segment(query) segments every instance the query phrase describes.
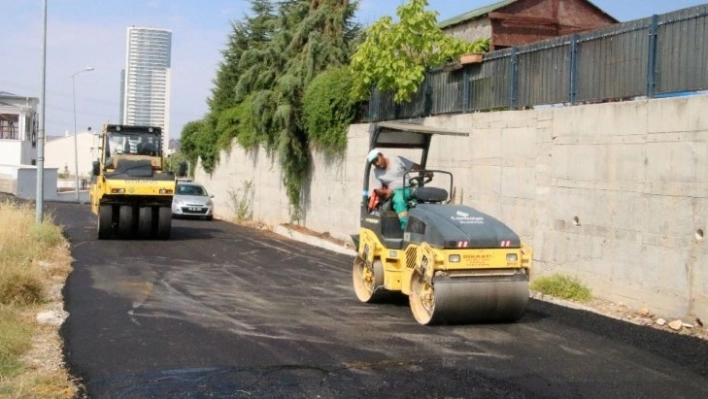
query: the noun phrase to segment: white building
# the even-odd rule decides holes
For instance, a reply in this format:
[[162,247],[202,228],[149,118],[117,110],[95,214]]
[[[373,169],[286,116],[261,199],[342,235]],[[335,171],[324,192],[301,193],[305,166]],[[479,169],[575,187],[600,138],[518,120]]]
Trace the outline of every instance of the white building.
[[37,156],[36,142],[38,131],[38,121],[37,106],[40,100],[34,97],[20,96],[0,90],[0,163],[7,165],[35,165]]
[[122,72],[121,81],[122,94],[120,111],[123,124],[139,126],[160,126],[163,131],[163,149],[167,149],[169,134],[169,119],[171,84],[171,31],[163,29],[134,27],[127,28],[126,61],[125,68]]
[[87,131],[76,134],[76,147],[79,151],[75,151],[74,135],[70,134],[49,140],[45,145],[45,156],[44,165],[48,168],[56,168],[61,176],[67,175],[71,176],[75,176],[76,170],[75,166],[78,162],[78,173],[80,178],[85,179],[89,179],[92,171],[92,162],[98,159],[98,148],[100,139],[99,135]]
[[[0,90],[0,192],[12,194],[21,198],[32,199],[36,198],[38,170],[36,166],[38,153],[37,144],[39,129],[39,116],[36,110],[40,100],[34,97],[22,96],[6,92]],[[58,175],[56,168],[47,167],[46,162],[43,171],[43,198],[47,200],[64,201],[71,201],[76,199],[76,191],[64,193],[58,191],[57,179]],[[70,156],[73,161],[73,151],[61,150],[67,152],[62,156]],[[83,201],[87,199],[87,192],[79,193]],[[45,147],[45,161],[53,156],[47,153]]]

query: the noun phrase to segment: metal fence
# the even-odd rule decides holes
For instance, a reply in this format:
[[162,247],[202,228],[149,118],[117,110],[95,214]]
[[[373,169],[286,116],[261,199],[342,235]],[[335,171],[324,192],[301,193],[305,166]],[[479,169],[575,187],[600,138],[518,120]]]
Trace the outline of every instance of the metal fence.
[[604,101],[630,99],[645,96],[649,98],[665,94],[708,89],[708,4],[615,25],[590,32],[556,38],[520,47],[486,53],[483,63],[468,65],[454,71],[440,70],[429,71],[421,87],[410,102],[395,105],[391,94],[374,91],[368,103],[368,110],[362,116],[370,122],[395,119],[415,118],[435,115],[505,109],[520,109],[552,104],[570,105]]

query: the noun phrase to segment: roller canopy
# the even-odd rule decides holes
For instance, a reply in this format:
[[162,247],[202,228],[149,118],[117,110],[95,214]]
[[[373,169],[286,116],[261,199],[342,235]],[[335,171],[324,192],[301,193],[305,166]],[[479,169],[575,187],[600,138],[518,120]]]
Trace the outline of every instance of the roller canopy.
[[430,144],[430,140],[433,135],[460,136],[467,137],[470,133],[452,131],[446,129],[409,123],[399,122],[380,122],[373,125],[373,130],[371,136],[370,149],[379,148],[410,148],[427,150]]
[[[469,133],[463,132],[453,131],[437,127],[425,126],[419,124],[400,122],[380,122],[371,125],[369,150],[378,149],[417,149],[422,150],[419,160],[410,159],[425,169],[427,162],[428,152],[433,135],[447,136],[469,137]],[[368,194],[369,176],[371,167],[371,163],[367,162],[365,167],[364,180],[364,191]]]

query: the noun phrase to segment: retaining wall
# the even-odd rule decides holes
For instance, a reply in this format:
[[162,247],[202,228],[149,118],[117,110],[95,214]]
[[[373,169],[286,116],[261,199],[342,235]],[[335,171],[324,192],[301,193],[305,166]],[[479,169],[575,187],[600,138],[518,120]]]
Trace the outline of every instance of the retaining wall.
[[[708,245],[703,236],[708,224],[708,112],[708,97],[701,96],[531,110],[480,113],[424,118],[423,124],[472,133],[469,138],[436,137],[433,141],[427,167],[448,170],[455,174],[456,202],[472,206],[509,224],[534,250],[534,271],[535,276],[558,272],[576,276],[591,287],[595,296],[637,307],[646,307],[656,314],[679,317],[696,316],[708,321]],[[308,188],[304,190],[304,213],[300,223],[313,230],[341,236],[357,233],[365,155],[368,149],[368,124],[351,125],[345,157],[332,159],[315,152]],[[216,217],[232,219],[236,213],[234,203],[248,204],[254,219],[273,225],[290,222],[289,209],[278,166],[264,151],[245,152],[235,144],[231,152],[222,152],[220,164],[211,176],[199,168],[195,177],[215,193]],[[248,183],[253,187],[248,193],[242,190]]]

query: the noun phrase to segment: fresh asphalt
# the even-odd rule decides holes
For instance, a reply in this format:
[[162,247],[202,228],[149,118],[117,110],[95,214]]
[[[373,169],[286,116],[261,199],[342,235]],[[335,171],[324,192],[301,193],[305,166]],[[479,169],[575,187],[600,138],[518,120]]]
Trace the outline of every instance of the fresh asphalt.
[[75,261],[63,292],[69,317],[62,327],[66,363],[85,388],[80,397],[99,398],[633,398],[708,398],[708,342],[532,300],[525,316],[517,323],[426,327],[416,324],[403,297],[395,297],[385,304],[369,305],[358,302],[351,286],[352,258],[286,239],[269,232],[218,221],[175,220],[170,241],[96,240],[96,222],[87,205],[50,203],[46,208],[65,227]]

